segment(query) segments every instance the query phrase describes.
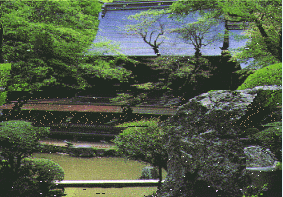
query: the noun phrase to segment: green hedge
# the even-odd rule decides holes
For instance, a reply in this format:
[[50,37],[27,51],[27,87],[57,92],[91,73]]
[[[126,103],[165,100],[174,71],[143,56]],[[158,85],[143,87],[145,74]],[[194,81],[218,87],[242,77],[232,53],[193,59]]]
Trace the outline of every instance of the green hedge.
[[274,85],[282,86],[282,63],[277,63],[263,68],[258,70],[253,74],[249,75],[248,77],[242,85],[237,88],[237,90],[242,90],[250,88],[253,88],[257,86]]

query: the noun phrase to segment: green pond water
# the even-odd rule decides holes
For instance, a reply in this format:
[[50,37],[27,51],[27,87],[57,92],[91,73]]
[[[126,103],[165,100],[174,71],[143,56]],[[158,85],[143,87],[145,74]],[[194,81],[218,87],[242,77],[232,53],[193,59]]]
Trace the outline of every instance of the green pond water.
[[[138,179],[141,175],[142,169],[146,166],[150,166],[148,163],[129,160],[122,158],[115,158],[117,157],[109,158],[104,157],[100,158],[96,157],[92,158],[81,158],[73,157],[66,155],[62,155],[54,153],[33,153],[32,157],[49,159],[57,163],[64,169],[65,175],[64,180],[134,180]],[[156,187],[127,187],[123,188],[65,188],[65,192],[67,195],[67,197],[92,197],[97,196],[106,197],[110,196],[121,197],[142,197],[151,194],[158,189]],[[162,175],[163,181],[167,174],[165,170],[162,170]]]

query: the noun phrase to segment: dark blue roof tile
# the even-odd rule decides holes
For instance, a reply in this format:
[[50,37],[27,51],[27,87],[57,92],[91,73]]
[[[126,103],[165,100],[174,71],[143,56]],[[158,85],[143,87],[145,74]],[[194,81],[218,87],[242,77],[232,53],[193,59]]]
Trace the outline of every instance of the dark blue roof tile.
[[[133,15],[140,12],[145,10],[121,10],[119,11],[107,11],[105,17],[100,19],[99,29],[94,43],[96,43],[105,40],[111,40],[117,43],[120,43],[120,52],[126,55],[137,55],[135,56],[144,55],[155,55],[153,49],[147,44],[143,40],[139,35],[129,35],[129,33],[125,31],[127,25],[133,24],[137,24],[137,21],[128,19],[128,16]],[[159,48],[161,55],[187,55],[189,56],[194,55],[195,51],[193,45],[187,43],[178,36],[178,34],[174,34],[164,33],[168,39],[165,39]],[[218,40],[209,45],[201,48],[201,53],[205,56],[213,56],[221,54],[221,49],[219,48],[223,46],[223,40]],[[206,40],[220,33],[224,33],[225,25],[224,27],[224,22],[220,22],[220,23],[212,28],[211,34],[207,35]],[[174,28],[178,27],[183,23],[176,24],[172,18],[168,18],[166,16],[161,18],[161,22],[166,24],[166,29]],[[230,36],[229,49],[233,49],[244,46],[247,40],[235,41],[234,36]],[[197,21],[197,13],[193,15],[186,16],[185,23]],[[238,35],[244,32],[242,30],[229,30]],[[110,53],[104,53],[104,55],[115,55]],[[97,49],[91,49],[94,50],[99,50]]]

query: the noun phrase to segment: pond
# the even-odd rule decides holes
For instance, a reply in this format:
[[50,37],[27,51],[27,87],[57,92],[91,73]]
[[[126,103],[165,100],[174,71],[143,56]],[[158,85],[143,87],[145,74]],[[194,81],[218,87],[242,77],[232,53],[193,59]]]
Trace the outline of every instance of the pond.
[[[64,180],[135,180],[140,178],[143,167],[150,166],[148,163],[135,161],[122,158],[114,157],[110,158],[104,157],[82,158],[72,157],[67,155],[63,155],[54,153],[50,154],[46,153],[33,153],[32,157],[49,159],[57,163],[64,169],[65,175]],[[106,197],[111,196],[120,197],[142,197],[151,194],[158,189],[156,187],[128,187],[123,188],[65,188],[65,192],[67,195],[67,197],[79,196],[80,197],[92,197],[101,196]],[[167,175],[165,170],[162,171],[163,181]]]

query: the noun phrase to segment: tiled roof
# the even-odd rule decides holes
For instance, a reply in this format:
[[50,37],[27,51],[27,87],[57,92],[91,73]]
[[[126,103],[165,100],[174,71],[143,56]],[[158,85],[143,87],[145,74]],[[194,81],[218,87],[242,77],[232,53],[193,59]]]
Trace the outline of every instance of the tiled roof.
[[[100,13],[100,22],[99,27],[96,38],[93,43],[107,40],[111,40],[120,45],[120,52],[126,55],[131,56],[137,56],[141,55],[150,56],[155,56],[153,49],[147,44],[143,40],[139,35],[129,35],[125,30],[127,25],[136,24],[137,21],[128,19],[128,16],[144,11],[144,10],[129,10],[107,11],[104,17],[102,18]],[[182,55],[190,56],[194,55],[195,51],[193,45],[185,43],[177,34],[166,33],[165,36],[169,39],[165,39],[159,48],[161,55]],[[210,56],[221,55],[221,49],[219,48],[223,46],[223,40],[219,40],[214,42],[210,45],[201,48],[202,55],[206,56]],[[161,22],[165,24],[165,29],[176,28],[180,26],[180,25],[185,23],[176,24],[173,19],[167,17],[168,15],[161,18]],[[211,28],[211,32],[206,38],[208,39],[212,36],[216,35],[219,33],[224,33],[225,27],[225,22],[221,22],[217,25]],[[239,47],[244,46],[247,40],[237,41],[236,42],[235,37],[230,35],[229,49],[234,49]],[[197,13],[186,16],[185,22],[187,23],[196,21]],[[244,30],[231,30],[229,31],[238,35],[242,34]],[[115,55],[112,53],[104,53],[104,55]],[[91,50],[99,50],[95,48]],[[241,65],[242,69],[244,67]]]

